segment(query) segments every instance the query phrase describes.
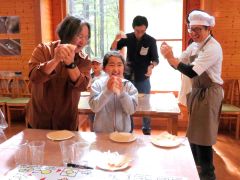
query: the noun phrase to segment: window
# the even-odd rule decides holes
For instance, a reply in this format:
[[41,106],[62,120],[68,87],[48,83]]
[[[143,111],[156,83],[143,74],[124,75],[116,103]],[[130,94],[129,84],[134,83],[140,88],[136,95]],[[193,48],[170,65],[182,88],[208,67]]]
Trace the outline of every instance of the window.
[[69,0],[68,3],[68,14],[80,17],[84,17],[90,23],[91,27],[91,37],[89,45],[86,49],[87,53],[91,55],[92,56],[99,57],[103,57],[106,52],[110,50],[110,48],[111,44],[114,39],[116,34],[119,30],[119,5],[118,0]]
[[[174,55],[179,56],[182,50],[182,28],[183,0],[128,0],[125,3],[125,32],[132,32],[132,21],[135,16],[140,15],[146,16],[148,20],[149,25],[148,26],[147,33],[157,39],[158,51],[162,42],[165,41],[173,47]],[[159,51],[159,65],[155,67],[153,73],[151,77],[151,91],[179,91],[181,80],[180,82],[181,77],[180,73],[172,68],[165,59],[164,59]]]

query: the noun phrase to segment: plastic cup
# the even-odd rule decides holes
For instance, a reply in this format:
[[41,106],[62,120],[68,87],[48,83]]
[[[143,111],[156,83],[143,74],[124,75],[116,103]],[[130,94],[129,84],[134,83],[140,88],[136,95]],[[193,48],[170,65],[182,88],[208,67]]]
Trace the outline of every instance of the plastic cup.
[[44,159],[44,153],[45,145],[45,141],[31,141],[29,144],[30,156],[32,165],[43,165]]
[[87,165],[87,163],[86,156],[89,151],[90,145],[88,142],[83,141],[81,142],[76,142],[74,145],[74,163],[76,164]]
[[28,153],[29,155],[28,148],[28,142],[26,141],[24,141],[20,143],[13,146],[16,148],[16,151],[14,155],[16,165],[20,165],[29,164],[29,158],[27,157],[29,157]]
[[74,149],[73,145],[77,142],[73,140],[66,140],[64,141],[59,142],[59,144],[61,151],[62,159],[64,167],[65,166],[67,166],[67,163],[73,163],[74,161]]
[[7,140],[7,139],[3,130],[0,128],[0,144]]

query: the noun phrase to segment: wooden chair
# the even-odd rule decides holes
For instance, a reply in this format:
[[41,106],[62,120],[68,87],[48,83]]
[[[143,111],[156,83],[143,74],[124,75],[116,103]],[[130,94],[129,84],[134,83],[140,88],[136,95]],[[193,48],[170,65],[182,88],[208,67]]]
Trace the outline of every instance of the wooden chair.
[[[29,86],[29,81],[27,78],[21,77],[16,77],[18,76],[14,77],[12,83],[9,84],[9,90],[12,94],[12,98],[8,100],[7,99],[6,106],[7,112],[8,126],[11,127],[11,111],[23,111],[26,115],[26,108],[30,100],[30,95],[31,97]],[[27,122],[25,117],[26,128],[27,126]]]
[[225,92],[224,100],[223,102],[220,117],[221,120],[227,119],[229,125],[229,129],[231,132],[232,124],[234,123],[236,124],[235,137],[237,139],[239,139],[240,113],[240,106],[239,108],[240,100],[240,80],[227,80],[226,79],[224,88]]
[[10,93],[8,86],[9,88],[9,84],[13,81],[13,78],[11,77],[1,76],[0,74],[0,107],[7,120],[6,106],[6,102],[11,98],[11,91]]
[[6,105],[6,102],[11,98],[9,97],[0,97],[0,108],[2,111],[7,121]]

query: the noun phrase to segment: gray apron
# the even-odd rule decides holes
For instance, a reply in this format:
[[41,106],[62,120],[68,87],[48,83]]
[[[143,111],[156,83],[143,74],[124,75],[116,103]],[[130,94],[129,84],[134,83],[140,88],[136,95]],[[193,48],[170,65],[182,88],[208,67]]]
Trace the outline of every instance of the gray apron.
[[[216,143],[217,135],[218,134],[219,118],[223,96],[223,91],[222,86],[216,83],[212,82],[207,73],[205,72],[199,76],[195,76],[192,80],[192,90],[187,96],[187,106],[189,115],[189,119],[187,132],[186,136],[188,137],[190,143],[199,145],[210,146]],[[194,61],[197,55],[190,57],[190,62]]]

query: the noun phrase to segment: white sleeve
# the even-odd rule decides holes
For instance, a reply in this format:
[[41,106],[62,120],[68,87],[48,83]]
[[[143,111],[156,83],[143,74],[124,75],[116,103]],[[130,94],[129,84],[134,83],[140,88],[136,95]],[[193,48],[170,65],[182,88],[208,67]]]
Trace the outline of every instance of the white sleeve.
[[189,57],[192,55],[193,43],[192,44],[188,46],[186,50],[182,52],[181,56],[179,57],[180,61],[184,63],[184,64],[188,64],[189,62]]
[[208,69],[213,65],[216,64],[219,58],[219,46],[215,44],[210,44],[202,51],[200,51],[198,56],[192,64],[194,65],[193,68],[194,71],[199,75],[200,75]]

